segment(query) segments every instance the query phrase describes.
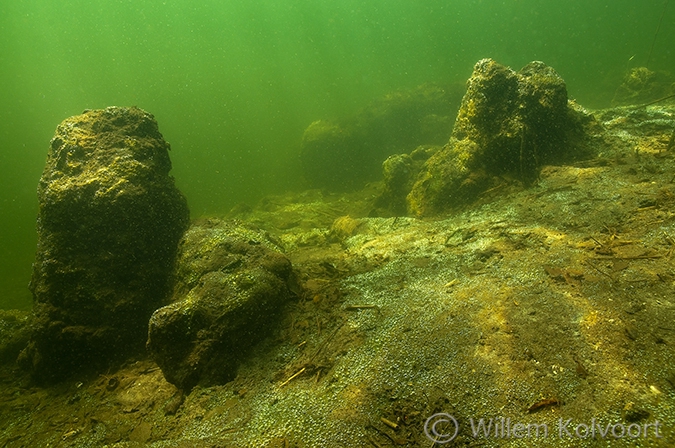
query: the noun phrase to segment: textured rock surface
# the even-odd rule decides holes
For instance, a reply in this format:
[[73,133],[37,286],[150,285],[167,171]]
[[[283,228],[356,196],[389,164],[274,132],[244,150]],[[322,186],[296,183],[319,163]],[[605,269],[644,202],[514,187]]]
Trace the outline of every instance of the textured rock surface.
[[65,120],[57,128],[39,184],[38,244],[30,288],[33,294],[35,321],[31,341],[19,359],[38,380],[58,379],[79,370],[106,366],[110,362],[143,347],[149,318],[153,311],[164,303],[169,291],[169,279],[178,242],[189,221],[188,205],[170,175],[169,144],[164,140],[152,115],[137,108],[110,107],[103,110],[92,110]]
[[541,62],[531,62],[518,72],[501,65],[490,59],[484,59],[475,64],[449,143],[427,161],[407,198],[408,211],[416,215],[429,215],[466,203],[489,186],[491,177],[505,175],[529,184],[536,179],[541,166],[569,161],[589,153],[584,137],[584,126],[591,126],[593,119],[579,108],[568,102],[565,83],[555,71]]
[[193,224],[180,243],[176,274],[177,282],[171,304],[161,308],[154,313],[150,321],[147,347],[168,381],[186,391],[198,384],[217,384],[229,381],[235,375],[237,365],[253,344],[267,336],[278,320],[279,309],[291,295],[289,285],[293,278],[290,261],[278,249],[263,232],[232,222],[210,219]]
[[376,179],[383,160],[390,155],[409,150],[423,144],[445,144],[450,136],[453,122],[463,90],[459,88],[445,88],[432,84],[425,84],[413,89],[394,92],[373,103],[353,116],[336,122],[317,120],[307,128],[303,136],[301,158],[305,177],[312,186],[340,191],[361,187],[368,181]]

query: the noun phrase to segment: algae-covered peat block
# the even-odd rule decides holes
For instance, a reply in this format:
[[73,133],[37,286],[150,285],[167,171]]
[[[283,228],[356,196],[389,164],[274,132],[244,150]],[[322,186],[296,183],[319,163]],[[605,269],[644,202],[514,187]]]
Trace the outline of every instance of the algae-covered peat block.
[[32,338],[18,360],[39,381],[60,379],[78,371],[103,368],[143,347],[147,333],[147,323],[152,312],[163,304],[169,292],[169,277],[174,261],[178,242],[190,222],[186,199],[176,187],[170,174],[169,144],[164,140],[152,115],[138,108],[109,107],[102,110],[91,110],[65,120],[58,126],[50,147],[45,168],[39,183],[38,243],[30,287],[34,298],[34,321]]

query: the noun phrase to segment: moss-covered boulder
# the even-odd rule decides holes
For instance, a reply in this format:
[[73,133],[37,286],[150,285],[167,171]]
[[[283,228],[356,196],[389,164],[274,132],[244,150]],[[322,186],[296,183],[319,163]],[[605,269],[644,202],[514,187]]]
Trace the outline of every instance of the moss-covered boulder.
[[290,262],[264,232],[237,222],[208,219],[194,223],[181,241],[176,271],[176,284],[171,304],[157,310],[150,320],[147,347],[169,382],[184,390],[189,390],[197,384],[221,384],[232,379],[239,363],[247,354],[255,343],[268,336],[278,322],[281,308],[290,297],[294,278]]
[[29,345],[22,353],[19,361],[39,380],[59,379],[77,371],[101,368],[143,348],[147,333],[147,324],[152,312],[165,302],[170,292],[169,279],[179,241],[189,222],[187,203],[170,174],[169,144],[164,140],[152,115],[138,108],[109,107],[103,110],[91,110],[65,120],[58,126],[49,150],[46,165],[39,183],[38,245],[30,286],[34,299],[33,333]]
[[543,165],[560,163],[588,155],[589,149],[585,136],[585,128],[594,119],[568,100],[565,83],[555,71],[541,62],[531,62],[518,72],[489,59],[483,59],[476,64],[468,83],[449,143],[441,150],[431,156],[419,174],[407,198],[408,211],[417,216],[431,215],[452,207],[460,206],[470,201],[489,186],[491,177],[505,175],[529,184],[538,177],[539,170]]

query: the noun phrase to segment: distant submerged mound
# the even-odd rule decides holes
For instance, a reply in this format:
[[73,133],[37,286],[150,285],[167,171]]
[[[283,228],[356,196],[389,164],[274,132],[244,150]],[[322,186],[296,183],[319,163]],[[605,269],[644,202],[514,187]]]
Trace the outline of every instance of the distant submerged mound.
[[426,144],[446,144],[452,130],[452,126],[464,90],[464,86],[444,87],[429,83],[410,90],[400,90],[392,93],[366,107],[353,116],[335,122],[318,120],[309,125],[302,137],[301,158],[304,176],[311,186],[336,191],[358,189],[367,182],[378,178],[382,162],[387,156]]

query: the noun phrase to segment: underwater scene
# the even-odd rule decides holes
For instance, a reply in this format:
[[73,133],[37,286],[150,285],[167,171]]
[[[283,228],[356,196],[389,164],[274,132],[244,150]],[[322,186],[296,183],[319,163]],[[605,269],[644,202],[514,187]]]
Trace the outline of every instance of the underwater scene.
[[81,1],[16,0],[0,6],[0,447],[216,448],[411,447],[675,447],[675,3],[665,0],[624,1],[442,0]]

